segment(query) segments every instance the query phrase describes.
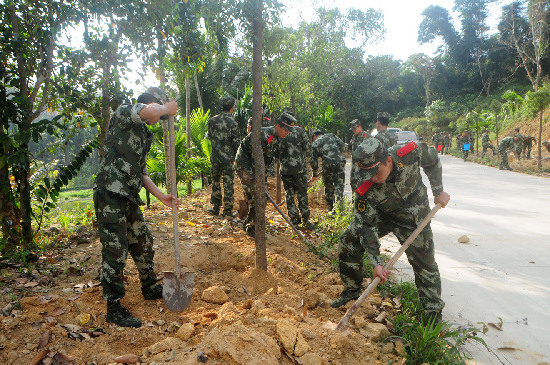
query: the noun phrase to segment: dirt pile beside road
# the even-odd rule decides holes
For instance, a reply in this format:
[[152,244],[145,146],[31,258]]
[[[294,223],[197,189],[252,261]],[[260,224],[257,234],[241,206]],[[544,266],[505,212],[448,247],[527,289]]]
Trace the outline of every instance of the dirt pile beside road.
[[[21,267],[3,267],[1,280],[3,312],[0,316],[0,364],[109,364],[118,362],[156,364],[198,364],[204,362],[214,364],[371,364],[402,363],[403,343],[388,339],[392,326],[386,313],[399,309],[399,300],[382,298],[377,294],[370,297],[353,318],[349,335],[336,332],[330,327],[341,319],[347,308],[333,309],[329,304],[344,287],[329,260],[321,260],[296,239],[282,218],[271,208],[267,214],[268,227],[267,244],[268,272],[255,269],[255,241],[243,232],[239,221],[209,216],[205,211],[210,193],[205,189],[183,200],[179,215],[181,258],[184,269],[196,272],[195,287],[191,304],[182,314],[168,311],[161,300],[143,301],[136,268],[130,258],[125,271],[127,296],[121,302],[145,324],[139,329],[117,327],[105,321],[105,302],[101,297],[98,271],[101,247],[97,237],[85,232],[71,238],[72,243],[56,256],[44,255],[31,270]],[[145,214],[155,238],[156,272],[173,271],[173,240],[171,236],[171,211],[155,203]],[[322,195],[312,194],[312,205],[315,209],[323,207]],[[324,237],[309,232],[311,243],[322,244]],[[19,306],[11,304],[15,296],[23,295]]]

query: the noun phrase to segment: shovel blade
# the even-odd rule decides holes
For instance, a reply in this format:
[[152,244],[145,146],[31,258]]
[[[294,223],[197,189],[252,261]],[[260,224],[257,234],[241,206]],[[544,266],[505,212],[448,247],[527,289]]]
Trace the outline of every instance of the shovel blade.
[[188,272],[177,272],[168,271],[164,272],[163,289],[163,299],[167,308],[171,310],[180,312],[186,309],[189,305],[192,298],[195,274]]

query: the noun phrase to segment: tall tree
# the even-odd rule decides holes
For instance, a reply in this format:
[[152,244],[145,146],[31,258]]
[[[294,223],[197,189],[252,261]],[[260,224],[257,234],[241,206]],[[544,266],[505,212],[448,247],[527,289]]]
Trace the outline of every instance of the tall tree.
[[[257,0],[252,2],[253,6],[251,10],[252,14],[253,48],[253,63],[252,67],[253,81],[252,146],[252,151],[255,167],[255,201],[256,207],[264,207],[266,202],[265,185],[265,167],[262,148],[260,128],[262,124],[262,76],[263,62],[262,63],[263,26],[262,10],[263,4],[263,0]],[[266,242],[265,231],[266,226],[264,209],[256,209],[255,214],[255,223],[256,227],[255,231],[256,253],[256,267],[267,272]]]
[[413,70],[422,76],[424,86],[426,101],[425,107],[429,106],[431,102],[431,82],[435,75],[435,63],[433,59],[429,57],[424,54],[414,54],[409,57],[408,63],[412,66]]
[[542,59],[546,52],[550,43],[548,39],[549,33],[549,25],[546,20],[550,11],[550,3],[546,0],[528,0],[527,10],[521,1],[516,1],[509,5],[503,6],[503,12],[502,19],[498,26],[501,36],[502,43],[514,49],[517,53],[519,62],[526,72],[535,92],[537,91],[543,77]]
[[[2,43],[1,61],[3,65],[2,94],[3,99],[2,104],[10,107],[10,111],[3,111],[1,136],[2,142],[2,152],[0,156],[0,213],[4,237],[9,237],[11,243],[29,247],[33,237],[32,227],[31,190],[30,178],[32,157],[28,146],[32,138],[38,139],[41,131],[45,130],[47,123],[36,122],[38,117],[48,106],[55,91],[52,85],[52,76],[56,68],[55,59],[56,53],[61,47],[57,42],[64,26],[74,21],[78,16],[78,12],[73,3],[58,1],[10,1],[0,3],[0,27]],[[10,175],[14,184],[16,192],[10,184]]]

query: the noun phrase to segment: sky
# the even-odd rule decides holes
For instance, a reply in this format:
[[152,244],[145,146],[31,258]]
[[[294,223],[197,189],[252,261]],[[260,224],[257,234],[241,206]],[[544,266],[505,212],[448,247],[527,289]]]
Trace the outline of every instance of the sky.
[[[394,59],[406,60],[411,55],[417,53],[424,53],[430,56],[434,56],[441,42],[421,45],[417,43],[418,27],[421,21],[421,12],[430,5],[438,5],[448,9],[455,23],[455,29],[461,29],[458,20],[458,14],[453,13],[454,0],[327,0],[281,0],[287,7],[287,21],[294,26],[302,20],[308,21],[312,19],[313,9],[322,6],[329,8],[338,7],[342,10],[352,7],[365,11],[370,8],[379,9],[384,15],[384,22],[386,29],[385,41],[367,45],[364,51],[369,55],[393,55]],[[512,2],[512,0],[499,0],[489,6],[490,15],[488,19],[488,24],[491,28],[491,32],[496,32],[501,6]]]

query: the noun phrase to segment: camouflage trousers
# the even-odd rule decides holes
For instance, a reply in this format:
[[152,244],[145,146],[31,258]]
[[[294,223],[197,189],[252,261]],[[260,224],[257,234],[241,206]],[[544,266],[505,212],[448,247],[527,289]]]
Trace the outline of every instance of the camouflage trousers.
[[500,163],[500,168],[510,168],[509,166],[508,157],[508,153],[507,149],[499,149],[499,153],[501,158]]
[[463,149],[462,153],[462,157],[464,161],[466,161],[469,154],[470,150],[465,150]]
[[343,197],[344,186],[345,180],[345,161],[340,164],[323,164],[323,182],[325,189],[325,199],[330,210],[332,210],[334,205],[334,201],[340,201]]
[[215,209],[219,209],[222,205],[222,193],[221,182],[223,181],[223,213],[229,215],[233,212],[234,196],[234,172],[233,165],[230,164],[225,166],[220,166],[212,165],[211,171],[212,177],[212,184],[211,203]]
[[[286,199],[287,211],[291,221],[294,224],[298,224],[302,221],[305,222],[309,220],[310,214],[307,189],[308,187],[307,178],[307,174],[305,173],[286,175],[281,175],[285,191]],[[295,195],[298,202],[298,208],[296,207],[295,200]],[[299,207],[300,212],[297,212]],[[300,214],[301,212],[301,220],[300,218]]]
[[153,237],[146,225],[140,207],[123,196],[102,189],[94,191],[94,203],[100,240],[102,244],[102,261],[100,274],[103,291],[103,298],[110,301],[120,299],[125,296],[125,291],[123,279],[123,271],[125,267],[128,254],[129,252],[138,270],[142,289],[146,289],[156,284],[157,279],[154,269],[154,259]]
[[523,154],[527,159],[531,159],[531,157],[532,145],[525,145],[522,147],[522,151],[521,154]]
[[237,172],[237,176],[238,175],[241,181],[243,192],[247,201],[249,209],[244,224],[245,228],[252,229],[255,224],[255,178],[254,174],[249,171],[242,170]]
[[[414,271],[415,281],[421,303],[426,314],[440,314],[445,304],[441,297],[441,281],[438,266],[435,260],[433,235],[429,224],[405,251],[407,258]],[[361,289],[364,273],[364,266],[363,255],[367,251],[367,257],[374,266],[382,264],[380,257],[368,254],[372,249],[367,246],[369,228],[365,230],[364,224],[361,220],[360,215],[356,212],[356,217],[339,238],[339,266],[341,279],[346,289],[353,290]],[[418,206],[414,209],[420,209],[420,213],[405,210],[398,216],[380,215],[378,222],[378,236],[383,237],[392,231],[402,245],[416,228],[418,224],[429,212],[429,205],[425,206]]]
[[493,154],[493,157],[496,153],[495,148],[492,144],[486,143],[487,144],[483,144],[482,147],[483,148],[482,151],[481,157],[483,158],[485,156],[487,149],[491,149]]

